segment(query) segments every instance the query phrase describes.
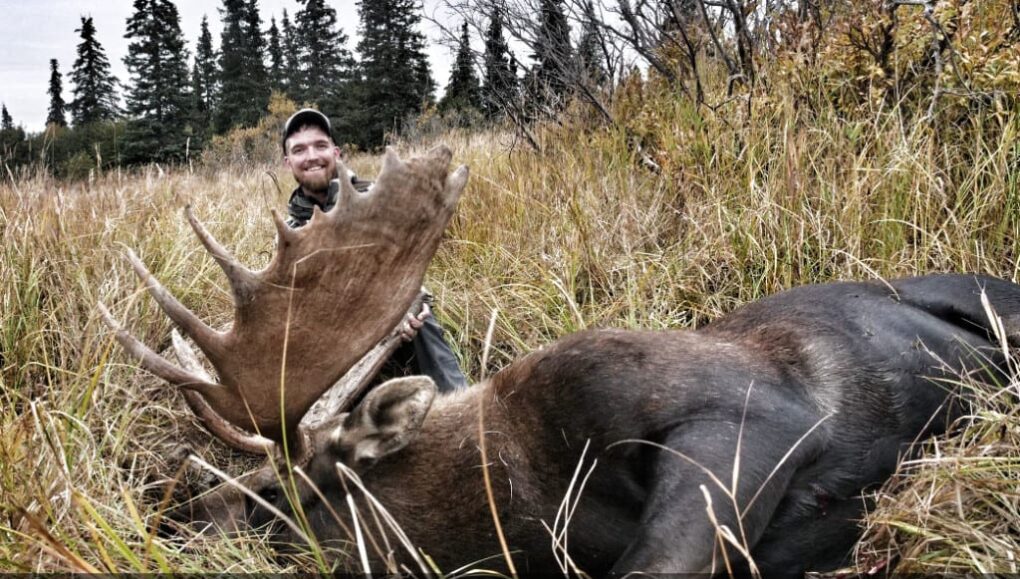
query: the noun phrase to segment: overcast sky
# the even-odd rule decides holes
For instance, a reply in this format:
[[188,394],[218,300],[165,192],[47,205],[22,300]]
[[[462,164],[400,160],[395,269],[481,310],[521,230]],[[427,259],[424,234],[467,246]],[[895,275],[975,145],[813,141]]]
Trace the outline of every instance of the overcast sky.
[[[63,95],[66,103],[72,100],[70,74],[80,37],[75,31],[80,25],[81,15],[92,15],[96,27],[98,39],[110,61],[112,73],[124,84],[130,79],[123,63],[128,43],[124,36],[126,19],[132,14],[132,0],[0,0],[0,101],[5,104],[15,123],[32,132],[39,131],[44,127],[48,104],[49,59],[56,58],[63,78]],[[222,4],[219,0],[174,0],[180,13],[182,30],[192,55],[203,15],[207,15],[215,46],[218,50],[221,27],[218,9]],[[357,40],[358,17],[355,0],[327,0],[337,12],[339,26],[349,38],[348,47],[353,53]],[[453,57],[448,49],[431,41],[428,48],[434,78],[440,88],[445,87]],[[285,8],[291,20],[301,5],[295,0],[258,0],[264,27],[268,28],[271,16],[279,20]],[[423,32],[434,42],[439,33],[429,22],[423,22]],[[425,0],[425,11],[431,16],[440,0]]]

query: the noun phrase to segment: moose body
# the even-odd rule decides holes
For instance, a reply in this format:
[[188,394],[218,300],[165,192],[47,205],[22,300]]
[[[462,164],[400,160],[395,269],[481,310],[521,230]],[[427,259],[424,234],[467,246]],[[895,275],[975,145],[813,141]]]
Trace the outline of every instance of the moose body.
[[[591,330],[569,336],[512,364],[485,382],[433,401],[427,380],[378,387],[356,409],[317,435],[316,452],[305,469],[329,505],[303,484],[298,494],[311,530],[321,545],[340,545],[352,539],[332,512],[346,512],[346,485],[339,484],[336,462],[341,461],[358,471],[365,486],[403,526],[412,542],[447,571],[478,560],[482,568],[500,568],[499,548],[480,467],[479,411],[482,415],[495,503],[518,571],[556,572],[562,569],[552,547],[553,531],[565,531],[565,548],[579,569],[595,575],[632,572],[700,572],[724,570],[714,525],[708,517],[705,492],[709,493],[715,518],[747,545],[764,576],[830,569],[847,561],[866,504],[861,491],[885,481],[914,441],[942,431],[959,412],[958,399],[950,395],[961,374],[977,372],[980,379],[993,380],[1002,361],[979,297],[983,289],[1012,332],[1020,309],[1020,286],[991,277],[948,275],[904,279],[890,283],[839,283],[800,287],[748,305],[697,331]],[[228,525],[243,520],[256,527],[274,517],[230,488],[204,500],[188,517]],[[278,542],[299,542],[288,526],[277,525]],[[288,499],[279,492],[275,507],[291,513]],[[274,477],[264,477],[254,492],[279,484]],[[737,468],[735,501],[707,473],[731,490]]]
[[[413,547],[370,539],[369,555],[429,572],[415,548],[431,556],[446,573],[465,565],[500,568],[494,509],[518,570],[531,573],[578,569],[589,573],[754,571],[741,548],[766,576],[830,569],[846,561],[866,505],[861,492],[884,481],[917,439],[943,432],[959,414],[963,398],[953,395],[961,375],[992,383],[1006,370],[1001,339],[1015,346],[1020,336],[1020,285],[976,275],[925,276],[895,281],[802,286],[747,305],[698,330],[657,332],[594,330],[563,338],[460,393],[436,398],[434,383],[423,377],[392,380],[368,392],[353,409],[376,364],[395,343],[391,329],[411,304],[469,175],[465,166],[450,172],[451,151],[440,147],[406,162],[388,150],[375,186],[363,195],[342,178],[336,206],[294,231],[276,213],[277,254],[264,271],[247,270],[187,211],[199,239],[224,270],[235,298],[235,323],[227,333],[213,331],[165,290],[132,252],[127,257],[157,302],[206,355],[218,375],[210,375],[184,340],[174,339],[179,365],[167,361],[134,337],[101,303],[99,310],[123,347],[147,369],[183,389],[189,404],[209,431],[237,449],[260,452],[288,449],[293,472],[281,472],[279,459],[184,505],[173,514],[191,523],[208,522],[225,531],[270,525],[277,541],[344,548],[359,535],[350,503],[369,508],[359,480],[405,530]],[[1002,327],[989,321],[981,293],[1002,318]],[[380,520],[362,511],[361,522]]]

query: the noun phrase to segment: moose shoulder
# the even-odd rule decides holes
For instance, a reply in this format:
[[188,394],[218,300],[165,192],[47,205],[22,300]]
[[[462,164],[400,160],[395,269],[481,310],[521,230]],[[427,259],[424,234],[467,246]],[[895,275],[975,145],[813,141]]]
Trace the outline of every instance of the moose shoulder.
[[[747,305],[697,331],[592,330],[568,336],[514,363],[486,381],[455,394],[435,398],[433,385],[424,377],[391,381],[371,391],[355,409],[324,423],[310,434],[312,455],[303,472],[315,486],[299,481],[295,490],[310,531],[320,545],[343,547],[352,539],[347,493],[364,498],[354,485],[341,483],[337,463],[348,465],[421,550],[447,571],[485,559],[478,567],[501,568],[500,550],[480,466],[480,446],[486,445],[493,500],[515,563],[521,572],[558,572],[565,564],[552,539],[560,538],[574,566],[591,574],[639,572],[719,572],[742,557],[726,544],[719,529],[729,529],[765,576],[835,568],[844,563],[859,533],[857,523],[865,509],[862,491],[885,480],[914,440],[944,431],[960,411],[954,389],[961,373],[986,381],[996,380],[1005,363],[982,302],[982,292],[1002,319],[1011,342],[1020,327],[1020,285],[983,275],[939,275],[880,282],[814,285],[793,289]],[[187,506],[180,516],[232,529],[271,521],[274,514],[233,487],[224,486]],[[294,497],[278,491],[276,472],[267,467],[242,481],[285,513],[293,513]],[[281,544],[305,541],[291,525],[271,526]],[[409,561],[414,555],[401,551],[391,555]]]

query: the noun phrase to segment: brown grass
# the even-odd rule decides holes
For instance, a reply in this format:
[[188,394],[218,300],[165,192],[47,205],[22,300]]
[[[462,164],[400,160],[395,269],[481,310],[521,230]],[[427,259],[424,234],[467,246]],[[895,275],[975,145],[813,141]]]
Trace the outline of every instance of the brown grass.
[[[622,130],[568,128],[543,130],[544,156],[510,148],[507,133],[447,134],[457,162],[471,166],[472,180],[427,278],[466,373],[476,378],[559,336],[589,326],[692,328],[750,300],[794,285],[834,279],[889,277],[933,271],[979,271],[1017,280],[1020,218],[1018,118],[1015,112],[982,113],[959,125],[911,126],[893,112],[850,121],[824,108],[809,117],[780,100],[757,107],[755,121],[732,127],[715,115],[701,116],[681,101],[651,92],[637,106],[632,129],[642,131],[663,171],[659,176],[641,169]],[[315,570],[314,561],[275,558],[261,541],[206,539],[181,546],[149,532],[165,488],[189,450],[236,474],[246,463],[204,437],[172,389],[138,371],[99,322],[94,304],[103,299],[148,345],[167,346],[170,324],[142,291],[120,254],[132,247],[175,295],[212,325],[228,323],[232,304],[219,271],[189,230],[180,210],[188,202],[216,236],[252,267],[266,264],[273,246],[270,207],[283,208],[292,183],[279,166],[212,163],[200,169],[114,171],[74,185],[38,177],[0,186],[0,353],[0,570],[12,571],[197,572]],[[1013,569],[1017,534],[1017,423],[1015,398],[981,395],[973,423],[928,458],[913,462],[880,499],[863,560],[873,564],[891,551],[902,555],[902,570],[1006,571]],[[374,176],[378,160],[360,156],[352,162],[361,175]],[[498,312],[486,369],[482,352],[492,311]]]

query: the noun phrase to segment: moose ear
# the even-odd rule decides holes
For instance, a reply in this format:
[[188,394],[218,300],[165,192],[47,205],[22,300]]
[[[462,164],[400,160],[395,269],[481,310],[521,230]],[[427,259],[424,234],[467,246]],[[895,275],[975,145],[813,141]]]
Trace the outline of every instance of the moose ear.
[[432,379],[425,376],[412,376],[388,381],[373,389],[355,409],[347,416],[342,425],[334,434],[333,446],[346,464],[360,470],[368,468],[378,460],[405,447],[417,434],[429,410],[436,393],[436,387]]

